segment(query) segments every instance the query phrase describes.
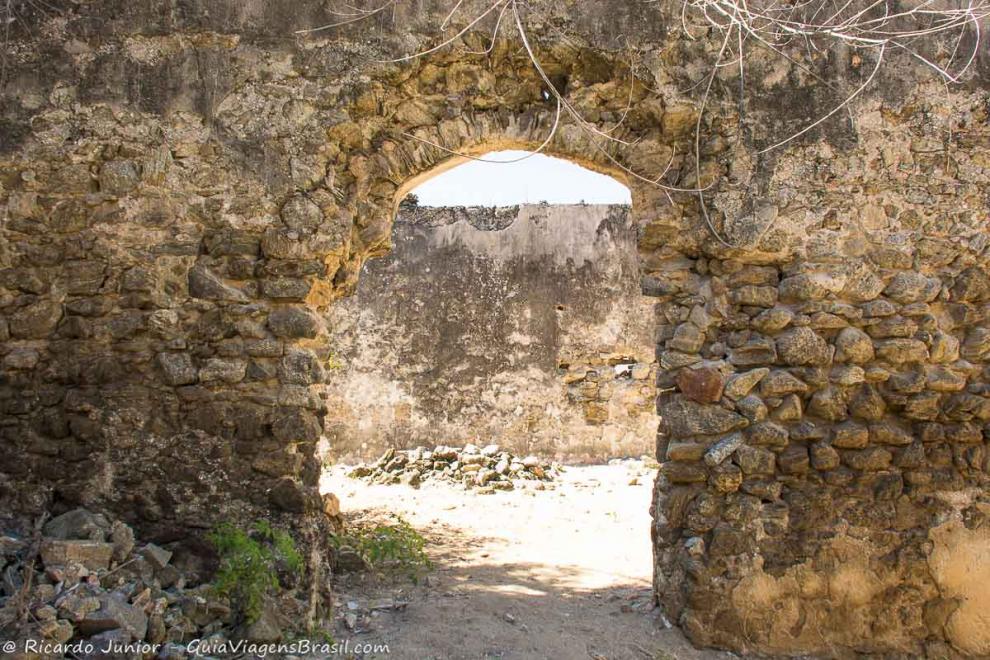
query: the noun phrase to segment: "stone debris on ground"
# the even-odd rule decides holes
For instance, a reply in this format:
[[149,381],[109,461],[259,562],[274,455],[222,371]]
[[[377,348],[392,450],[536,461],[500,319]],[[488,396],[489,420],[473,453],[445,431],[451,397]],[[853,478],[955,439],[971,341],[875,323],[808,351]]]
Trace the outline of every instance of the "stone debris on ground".
[[421,447],[409,450],[389,449],[373,463],[355,467],[349,471],[348,476],[366,480],[378,484],[402,484],[414,487],[429,479],[458,483],[468,488],[476,488],[481,492],[493,492],[497,490],[512,490],[518,487],[531,487],[535,489],[545,489],[552,486],[551,482],[562,473],[564,468],[556,462],[534,456],[518,457],[494,444],[480,447],[470,443],[461,448],[439,445],[432,449]]
[[[18,651],[3,656],[24,659],[64,657],[62,653],[28,652],[26,642],[31,639],[35,648],[89,642],[95,653],[82,656],[74,653],[71,657],[182,658],[195,656],[187,644],[193,640],[205,640],[211,644],[240,640],[261,643],[279,642],[296,606],[301,613],[303,605],[287,594],[279,597],[277,607],[268,606],[252,625],[238,624],[228,600],[217,595],[210,584],[192,584],[197,578],[172,564],[172,552],[153,543],[137,544],[130,526],[84,509],[75,509],[51,519],[33,534],[0,527],[0,639],[16,643]],[[102,651],[142,642],[155,651],[115,654]]]

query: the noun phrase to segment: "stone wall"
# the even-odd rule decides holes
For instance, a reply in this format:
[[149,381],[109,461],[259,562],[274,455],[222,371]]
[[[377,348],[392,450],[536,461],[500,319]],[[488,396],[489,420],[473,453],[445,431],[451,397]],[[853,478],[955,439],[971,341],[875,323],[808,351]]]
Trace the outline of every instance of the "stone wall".
[[330,338],[337,367],[327,372],[329,449],[334,456],[378,457],[386,447],[409,448],[419,445],[499,444],[518,454],[537,453],[560,460],[583,461],[652,454],[656,433],[653,301],[640,293],[636,232],[626,206],[531,206],[500,208],[400,208],[393,233],[393,250],[385,257],[367,262],[354,294],[329,309]]
[[[987,591],[974,580],[963,585],[959,574],[983,575],[988,547],[988,436],[990,432],[987,236],[987,105],[961,96],[954,105],[932,104],[925,113],[910,104],[892,114],[889,101],[874,100],[861,107],[855,145],[840,150],[825,142],[794,149],[778,160],[755,212],[739,215],[740,235],[763,236],[749,251],[712,251],[692,263],[692,277],[674,291],[656,282],[667,322],[660,329],[661,388],[674,388],[660,396],[662,476],[656,487],[657,593],[696,642],[780,654],[861,652],[946,657],[990,654],[986,623]],[[948,144],[929,117],[941,115],[962,131]],[[781,229],[805,233],[802,241],[783,240]]]
[[[624,179],[631,190],[644,292],[657,302],[661,473],[653,506],[657,599],[696,642],[751,652],[839,655],[861,652],[916,655],[989,654],[985,573],[987,552],[988,290],[987,236],[990,129],[986,57],[978,58],[974,81],[948,89],[912,58],[896,53],[851,105],[782,150],[756,152],[828,112],[872,75],[861,56],[840,48],[808,57],[799,43],[787,59],[755,49],[745,68],[750,92],[740,117],[734,66],[724,68],[700,122],[697,80],[720,48],[709,38],[684,39],[676,3],[526,3],[524,22],[544,72],[588,123],[562,118],[517,39],[508,33],[489,53],[482,32],[419,59],[387,63],[438,42],[436,27],[450,9],[443,3],[405,3],[339,30],[300,34],[293,31],[339,21],[323,2],[197,0],[169,6],[113,1],[28,9],[11,26],[0,107],[0,447],[0,502],[4,511],[26,513],[85,504],[115,511],[151,539],[193,538],[213,522],[267,514],[309,523],[320,520],[315,453],[327,411],[326,368],[333,354],[323,316],[333,302],[354,291],[364,261],[388,251],[397,203],[409,183],[451,162],[451,153],[545,146],[549,152]],[[705,186],[705,205],[690,191]]]
[[[710,273],[732,315],[715,331],[701,306],[694,307],[688,321],[667,326],[662,363],[691,363],[666,378],[677,390],[660,396],[663,415],[661,500],[666,507],[656,530],[664,548],[658,555],[658,591],[667,594],[695,639],[790,654],[808,649],[827,654],[820,630],[836,631],[827,641],[868,652],[897,649],[905,653],[918,653],[917,638],[933,637],[927,650],[944,653],[943,636],[957,649],[984,656],[990,649],[984,618],[987,590],[946,572],[984,574],[988,534],[987,472],[990,467],[985,436],[990,409],[983,380],[990,343],[984,326],[967,326],[963,320],[983,305],[990,291],[987,274],[942,245],[871,251],[861,262],[840,259],[801,263],[801,267],[746,266],[734,261],[709,262]],[[980,546],[983,560],[971,553]]]

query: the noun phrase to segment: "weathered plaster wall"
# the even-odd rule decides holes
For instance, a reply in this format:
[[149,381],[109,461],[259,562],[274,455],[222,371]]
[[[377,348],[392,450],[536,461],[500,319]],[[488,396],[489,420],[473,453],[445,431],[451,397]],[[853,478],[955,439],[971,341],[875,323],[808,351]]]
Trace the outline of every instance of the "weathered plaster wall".
[[[980,655],[986,644],[978,629],[987,596],[946,568],[986,554],[990,358],[988,240],[990,124],[985,55],[979,58],[974,82],[947,88],[907,55],[891,54],[882,72],[847,109],[783,149],[756,157],[755,151],[827,112],[871,74],[862,57],[841,48],[807,55],[797,43],[788,60],[756,49],[747,63],[746,117],[737,116],[735,67],[723,68],[701,127],[699,167],[693,161],[698,81],[720,45],[678,33],[677,3],[529,1],[523,18],[545,71],[590,124],[624,141],[605,144],[565,116],[547,151],[611,173],[628,166],[639,245],[643,291],[657,301],[661,430],[657,453],[664,463],[653,506],[657,597],[697,643],[771,653]],[[327,411],[326,366],[332,352],[322,314],[354,288],[365,260],[387,251],[401,187],[450,160],[450,149],[476,153],[507,146],[535,148],[546,140],[556,114],[533,67],[510,34],[487,55],[482,34],[413,62],[382,64],[437,41],[435,28],[450,6],[412,1],[340,30],[302,35],[292,31],[338,20],[323,2],[192,0],[183,4],[110,2],[30,7],[11,28],[0,109],[0,367],[0,499],[4,510],[23,513],[84,503],[117,511],[147,536],[188,537],[213,523],[273,511],[291,521],[319,521],[317,445]],[[656,176],[666,186],[708,186],[707,221],[695,195],[657,189]],[[728,246],[713,237],[708,220],[727,237]]]
[[517,453],[538,453],[562,460],[583,461],[653,453],[656,437],[654,302],[641,294],[636,233],[626,206],[532,206],[501,208],[400,208],[393,231],[393,249],[387,256],[366,262],[354,296],[339,301],[329,309],[330,339],[337,367],[328,372],[328,439],[333,456],[377,457],[384,448],[442,444],[497,443]]

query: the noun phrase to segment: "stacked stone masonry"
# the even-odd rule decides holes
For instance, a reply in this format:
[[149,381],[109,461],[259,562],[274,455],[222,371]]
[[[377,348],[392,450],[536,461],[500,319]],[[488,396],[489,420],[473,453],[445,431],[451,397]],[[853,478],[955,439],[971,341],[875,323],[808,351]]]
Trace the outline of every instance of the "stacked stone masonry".
[[709,284],[732,310],[715,332],[703,306],[683,307],[663,329],[662,363],[686,365],[667,373],[674,391],[661,396],[662,514],[658,516],[658,592],[670,595],[692,635],[719,643],[748,638],[751,646],[788,654],[809,648],[825,654],[819,630],[831,630],[851,648],[869,652],[891,648],[914,654],[918,638],[933,638],[927,648],[934,656],[947,651],[943,639],[959,650],[982,656],[988,649],[984,616],[987,588],[973,580],[986,575],[988,453],[985,435],[990,409],[985,380],[990,335],[984,327],[965,323],[986,303],[990,282],[983,270],[970,266],[953,268],[940,256],[911,251],[893,255],[876,251],[861,261],[803,262],[785,267],[745,265],[733,260],[708,262]]
[[[973,82],[947,89],[910,58],[894,54],[872,86],[814,132],[758,159],[752,154],[833,108],[842,98],[801,72],[809,67],[853,90],[871,69],[841,48],[794,67],[758,50],[747,64],[751,92],[742,133],[737,127],[734,72],[726,70],[700,123],[699,164],[692,159],[699,100],[686,95],[719,45],[677,36],[679,8],[671,3],[566,3],[532,0],[526,21],[543,69],[590,124],[629,145],[603,144],[565,116],[547,151],[624,179],[631,189],[644,293],[656,298],[661,469],[653,510],[657,597],[697,644],[772,654],[990,656],[988,439],[990,334],[987,236],[990,135],[987,64],[981,55]],[[398,2],[389,14],[327,32],[294,32],[340,20],[321,2],[197,0],[163,5],[112,2],[57,4],[54,14],[30,9],[11,28],[0,108],[0,496],[5,512],[106,508],[156,542],[196,536],[215,522],[276,512],[293,521],[319,517],[317,444],[326,417],[326,365],[332,354],[324,316],[329,304],[353,291],[363,262],[387,251],[397,202],[411,185],[450,161],[451,153],[540,146],[555,122],[556,109],[524,51],[508,36],[486,55],[483,34],[409,62],[384,63],[437,43],[436,27],[450,7]],[[711,184],[703,210],[696,195],[664,191],[651,183],[662,172],[662,183],[684,189]]]

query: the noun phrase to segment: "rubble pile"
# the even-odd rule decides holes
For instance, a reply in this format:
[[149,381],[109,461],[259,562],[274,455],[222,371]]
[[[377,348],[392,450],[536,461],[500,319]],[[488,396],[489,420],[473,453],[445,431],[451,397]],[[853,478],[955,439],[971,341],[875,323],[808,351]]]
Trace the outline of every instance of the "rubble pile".
[[[216,595],[210,584],[190,585],[198,580],[196,568],[186,572],[172,564],[173,552],[152,543],[136,544],[133,531],[126,524],[83,509],[76,509],[49,520],[36,534],[21,535],[11,531],[0,531],[0,638],[16,645],[16,652],[5,656],[21,658],[74,657],[140,657],[177,658],[190,657],[191,650],[185,646],[193,640],[215,646],[236,639],[260,643],[276,642],[282,637],[281,620],[268,610],[251,625],[236,625],[229,601]],[[129,646],[152,650],[144,653],[108,654],[107,649]],[[291,604],[280,603],[278,608],[291,610]],[[91,648],[90,653],[76,651]]]
[[388,449],[375,463],[355,467],[347,474],[351,477],[363,479],[380,484],[403,484],[415,487],[424,481],[432,479],[460,483],[469,488],[478,488],[486,491],[511,490],[528,482],[538,489],[545,488],[545,482],[551,482],[562,473],[563,469],[558,463],[544,460],[532,455],[521,458],[501,449],[498,445],[490,445],[480,448],[473,444],[468,444],[462,448],[441,445],[431,449],[420,447],[409,450]]

